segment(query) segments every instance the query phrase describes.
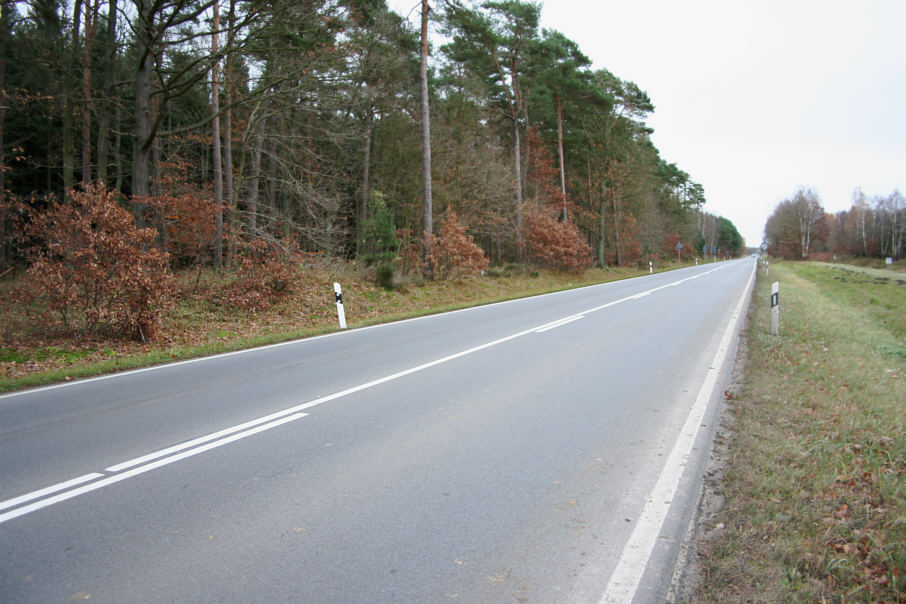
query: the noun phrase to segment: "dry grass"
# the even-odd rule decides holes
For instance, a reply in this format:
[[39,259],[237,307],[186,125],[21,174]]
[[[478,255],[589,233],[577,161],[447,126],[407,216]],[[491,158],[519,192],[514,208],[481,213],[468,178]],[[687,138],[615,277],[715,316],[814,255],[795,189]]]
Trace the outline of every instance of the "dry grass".
[[[744,390],[732,403],[735,434],[725,480],[726,508],[709,520],[710,534],[702,549],[703,582],[695,601],[720,602],[906,602],[906,343],[906,274],[812,263],[783,263],[772,266],[770,277],[759,276],[748,333],[749,353]],[[770,282],[780,281],[781,336],[770,336]]]

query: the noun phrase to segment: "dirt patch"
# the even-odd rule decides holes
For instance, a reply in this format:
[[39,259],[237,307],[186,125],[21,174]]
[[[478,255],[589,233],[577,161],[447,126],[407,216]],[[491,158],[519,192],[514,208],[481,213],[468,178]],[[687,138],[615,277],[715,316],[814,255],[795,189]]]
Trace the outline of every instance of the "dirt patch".
[[731,454],[731,444],[736,422],[734,411],[734,401],[742,391],[748,354],[747,321],[740,331],[737,351],[721,412],[721,419],[715,433],[710,456],[703,479],[694,517],[681,547],[670,588],[667,595],[667,603],[695,602],[703,577],[700,558],[709,540],[726,529],[720,519],[725,503],[723,482]]

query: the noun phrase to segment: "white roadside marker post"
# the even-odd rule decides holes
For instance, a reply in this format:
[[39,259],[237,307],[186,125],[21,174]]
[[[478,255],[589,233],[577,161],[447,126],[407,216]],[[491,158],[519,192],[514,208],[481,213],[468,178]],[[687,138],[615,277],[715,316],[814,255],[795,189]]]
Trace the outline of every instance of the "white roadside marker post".
[[771,303],[771,333],[775,336],[779,335],[779,282],[775,282],[772,284]]
[[653,262],[651,261],[649,261],[649,273],[652,274],[653,274]]
[[334,291],[336,299],[336,303],[339,321],[340,329],[346,329],[347,327],[342,299],[342,293],[340,284],[335,282],[334,285]]

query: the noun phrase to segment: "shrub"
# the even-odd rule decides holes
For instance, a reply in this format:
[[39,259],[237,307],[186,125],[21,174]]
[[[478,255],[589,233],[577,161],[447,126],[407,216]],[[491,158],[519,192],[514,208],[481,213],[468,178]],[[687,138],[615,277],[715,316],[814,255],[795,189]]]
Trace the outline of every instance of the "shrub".
[[607,264],[622,266],[631,266],[636,264],[642,256],[642,251],[639,240],[637,220],[632,214],[623,212],[616,220],[610,235],[611,244],[607,253]]
[[421,264],[423,255],[421,241],[415,237],[412,229],[402,228],[396,230],[396,236],[400,244],[399,252],[397,256],[397,266],[401,275],[407,276],[413,268],[417,269]]
[[21,292],[25,301],[44,303],[47,313],[57,313],[65,327],[97,332],[103,329],[112,330],[115,336],[126,335],[144,340],[157,337],[163,313],[172,306],[173,278],[167,271],[168,255],[152,245],[157,235],[154,229],[136,227],[134,216],[116,203],[116,192],[107,190],[99,183],[86,185],[84,191],[70,190],[71,202],[60,203],[52,199],[45,209],[31,212],[26,219],[25,233],[33,242],[26,254],[29,264]]
[[395,256],[400,243],[397,238],[393,213],[384,200],[384,196],[376,190],[372,195],[370,204],[371,216],[364,222],[362,230],[362,239],[359,243],[359,254],[367,264],[392,260]]
[[381,262],[376,268],[376,281],[379,286],[389,291],[395,290],[397,285],[395,279],[396,272],[392,262]]
[[236,279],[223,287],[224,300],[229,306],[250,310],[266,310],[274,300],[292,291],[297,277],[298,255],[289,242],[266,241],[260,238],[237,243],[233,258],[236,265]]
[[460,222],[456,212],[449,211],[440,222],[440,230],[437,236],[427,232],[428,252],[426,256],[426,268],[434,278],[439,280],[456,279],[479,272],[487,267],[489,262],[482,248],[475,244],[471,236],[466,233],[466,227]]
[[[189,174],[190,166],[184,162],[163,162],[161,166],[161,196],[133,197],[133,203],[148,206],[146,220],[159,227],[163,248],[170,254],[173,267],[192,265],[199,267],[213,260],[213,243],[215,235],[215,217],[218,209],[209,186],[204,188],[192,184]],[[228,220],[224,222],[225,239],[229,238]]]
[[592,248],[584,240],[574,223],[562,222],[542,211],[536,210],[526,213],[523,236],[528,254],[531,259],[551,268],[580,274],[593,263]]

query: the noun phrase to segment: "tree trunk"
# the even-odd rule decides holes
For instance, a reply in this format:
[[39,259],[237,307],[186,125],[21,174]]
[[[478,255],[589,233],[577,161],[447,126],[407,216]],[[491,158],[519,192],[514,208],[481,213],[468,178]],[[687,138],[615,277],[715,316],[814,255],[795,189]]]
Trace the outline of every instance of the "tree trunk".
[[123,164],[121,142],[122,144],[121,123],[121,109],[118,105],[114,112],[114,130],[116,133],[114,139],[113,155],[114,165],[118,167],[116,171],[115,186],[115,190],[122,191],[123,183],[123,170],[118,168]]
[[565,177],[565,167],[563,141],[563,115],[562,100],[559,95],[555,95],[558,133],[558,143],[559,165],[561,191],[563,207],[563,222],[568,222],[567,207],[567,203]]
[[233,30],[235,23],[235,17],[234,12],[235,0],[230,0],[228,19],[226,58],[226,70],[224,80],[224,91],[226,106],[224,114],[224,135],[223,153],[224,175],[224,196],[228,206],[228,212],[231,212],[235,204],[233,176],[232,143],[232,112],[233,90],[232,56]]
[[269,211],[272,217],[277,215],[277,202],[278,184],[279,166],[277,154],[276,144],[272,137],[268,146],[268,169],[266,195],[266,203]]
[[[431,154],[430,123],[430,111],[427,74],[428,48],[428,22],[429,4],[428,0],[422,0],[421,11],[421,62],[420,66],[422,123],[422,165],[423,187],[423,201],[422,208],[425,258],[431,253],[431,236],[433,232],[433,216]],[[430,271],[426,262],[426,271]]]
[[514,143],[514,166],[516,194],[516,218],[517,240],[521,242],[522,238],[523,210],[522,195],[521,156],[521,144],[518,119],[518,115],[513,115],[513,121]]
[[[5,108],[7,103],[5,86],[6,58],[9,36],[9,32],[7,28],[9,9],[13,0],[1,0],[0,5],[0,204],[6,203],[5,160],[4,146]],[[0,257],[0,272],[4,272],[10,263],[11,248],[9,233],[10,228],[5,211],[2,215],[2,225],[0,225],[0,236],[2,236],[2,257]]]
[[373,125],[373,108],[369,107],[369,110],[365,127],[362,189],[360,194],[358,208],[356,224],[356,254],[358,255],[360,251],[357,247],[363,243],[365,223],[368,217],[368,206],[370,199],[370,168]]
[[[75,92],[68,73],[63,76],[64,109],[63,122],[63,185],[64,197],[74,182],[74,150],[73,123],[74,101]],[[80,26],[82,0],[75,0],[73,11],[73,23],[71,41],[71,54],[67,57],[72,59],[72,64],[76,63]]]
[[602,181],[602,186],[600,206],[599,229],[598,256],[598,264],[603,269],[606,265],[606,258],[605,253],[606,249],[605,245],[606,225],[605,216],[606,218],[606,186]]
[[81,146],[82,171],[81,180],[82,184],[88,184],[92,180],[91,157],[91,110],[92,106],[91,77],[91,63],[92,51],[98,17],[98,8],[99,0],[95,0],[93,7],[90,0],[85,0],[84,43],[82,65],[82,96],[81,117],[82,121],[81,128],[82,139]]
[[613,203],[614,207],[614,230],[615,244],[616,260],[617,266],[622,266],[622,252],[620,238],[620,217],[618,201],[615,195]]
[[166,209],[160,206],[160,199],[163,195],[162,186],[162,178],[160,170],[160,152],[159,137],[155,136],[152,145],[152,194],[155,199],[155,206],[159,213],[157,217],[161,249],[165,252],[168,252],[168,240],[167,217]]
[[251,173],[249,179],[246,203],[248,215],[248,225],[251,236],[254,236],[257,228],[257,220],[260,174],[261,172],[261,160],[265,129],[265,119],[261,118],[256,128],[255,140],[252,151],[250,162]]
[[[135,79],[135,136],[133,156],[132,185],[132,193],[136,196],[148,196],[150,192],[150,168],[152,139],[151,100],[151,75],[152,67],[151,36],[154,0],[136,0],[138,9],[136,39],[138,50],[138,66]],[[139,224],[143,224],[144,204],[140,202],[134,209]]]
[[108,0],[107,31],[105,60],[103,74],[103,88],[104,106],[99,115],[97,153],[97,167],[98,179],[108,185],[108,144],[113,94],[113,70],[116,53],[116,22],[117,0]]
[[[213,267],[219,271],[223,265],[222,243],[223,233],[223,183],[219,112],[219,59],[215,59],[211,69],[212,73],[212,112],[213,116],[212,127],[213,159],[212,157],[214,200],[216,210],[215,219],[215,229],[213,245]],[[216,56],[218,52],[218,32],[220,24],[219,13],[219,0],[213,2],[213,20],[212,55]]]

